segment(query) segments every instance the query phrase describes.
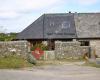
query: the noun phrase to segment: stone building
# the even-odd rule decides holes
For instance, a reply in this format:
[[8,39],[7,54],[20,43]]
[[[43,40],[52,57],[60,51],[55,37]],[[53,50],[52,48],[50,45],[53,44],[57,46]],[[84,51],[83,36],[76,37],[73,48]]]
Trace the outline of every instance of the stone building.
[[[58,40],[61,41],[71,41],[76,40],[80,42],[81,42],[81,46],[90,46],[95,47],[96,51],[97,54],[100,55],[100,26],[100,13],[58,13],[56,14],[44,14],[41,16],[35,21],[25,29],[21,32],[18,34],[16,39],[22,40],[26,40],[30,42],[31,44],[35,44],[33,43],[37,41],[39,42],[44,41],[48,41],[50,44],[49,45],[52,43],[54,45],[54,42]],[[52,46],[50,47],[54,48],[54,46]]]

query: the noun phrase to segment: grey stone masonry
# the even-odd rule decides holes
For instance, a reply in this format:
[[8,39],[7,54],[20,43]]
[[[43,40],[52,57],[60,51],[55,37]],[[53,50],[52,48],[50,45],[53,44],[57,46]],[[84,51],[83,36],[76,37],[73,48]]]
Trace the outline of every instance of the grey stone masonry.
[[74,20],[75,18],[75,23],[77,35],[78,38],[97,38],[95,37],[100,38],[100,13],[77,13],[73,16],[75,17]]
[[98,40],[91,40],[90,42],[90,46],[91,46],[95,48],[95,52],[97,56],[98,55],[99,58],[100,56],[100,39]]
[[46,60],[54,60],[55,58],[55,54],[54,50],[52,51],[44,51],[43,59]]
[[26,55],[28,52],[28,42],[26,41],[9,41],[7,42],[0,42],[0,56],[14,55],[14,54],[24,57],[26,57]]
[[55,44],[55,53],[56,59],[61,59],[72,58],[76,58],[76,59],[81,57],[86,53],[90,53],[89,48],[91,47],[87,46],[80,46],[80,42],[74,41],[76,42],[64,42],[56,41]]

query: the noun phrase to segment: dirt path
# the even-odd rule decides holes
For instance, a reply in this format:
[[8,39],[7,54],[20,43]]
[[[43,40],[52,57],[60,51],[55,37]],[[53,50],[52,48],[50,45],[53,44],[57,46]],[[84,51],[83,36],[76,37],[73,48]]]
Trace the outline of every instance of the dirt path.
[[0,80],[100,80],[100,68],[89,67],[83,66],[79,66],[74,63],[75,64],[71,63],[65,63],[67,64],[59,65],[44,66],[35,68],[28,69],[30,68],[23,70],[0,70]]

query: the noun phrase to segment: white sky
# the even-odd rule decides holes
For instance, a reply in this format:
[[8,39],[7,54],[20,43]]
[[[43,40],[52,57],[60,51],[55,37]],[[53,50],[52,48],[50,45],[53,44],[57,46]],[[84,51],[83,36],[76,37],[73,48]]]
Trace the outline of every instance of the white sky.
[[0,31],[2,31],[7,30],[4,32],[19,32],[23,30],[25,28],[35,20],[43,14],[46,13],[65,13],[69,11],[76,12],[100,12],[100,0],[0,0],[0,26],[4,26],[2,27],[4,28],[0,27]]

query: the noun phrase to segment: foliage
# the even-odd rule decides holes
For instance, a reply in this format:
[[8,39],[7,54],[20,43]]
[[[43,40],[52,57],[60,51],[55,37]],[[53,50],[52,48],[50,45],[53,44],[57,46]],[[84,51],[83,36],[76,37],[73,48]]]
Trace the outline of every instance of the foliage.
[[26,60],[21,57],[14,55],[9,55],[11,56],[1,57],[0,58],[0,68],[2,69],[9,68],[7,69],[14,68],[15,69],[20,68],[29,67],[33,65],[29,63],[28,64],[27,60]]
[[40,48],[42,50],[48,50],[48,47],[45,45],[41,43],[39,43],[35,44],[32,48],[31,46],[31,51],[33,51],[37,48]]
[[37,62],[36,61],[35,57],[30,53],[28,54],[27,55],[27,61],[32,64],[36,65]]
[[17,34],[18,33],[7,33],[9,34],[4,33],[0,33],[0,41],[10,41],[14,39],[15,39],[15,38]]

